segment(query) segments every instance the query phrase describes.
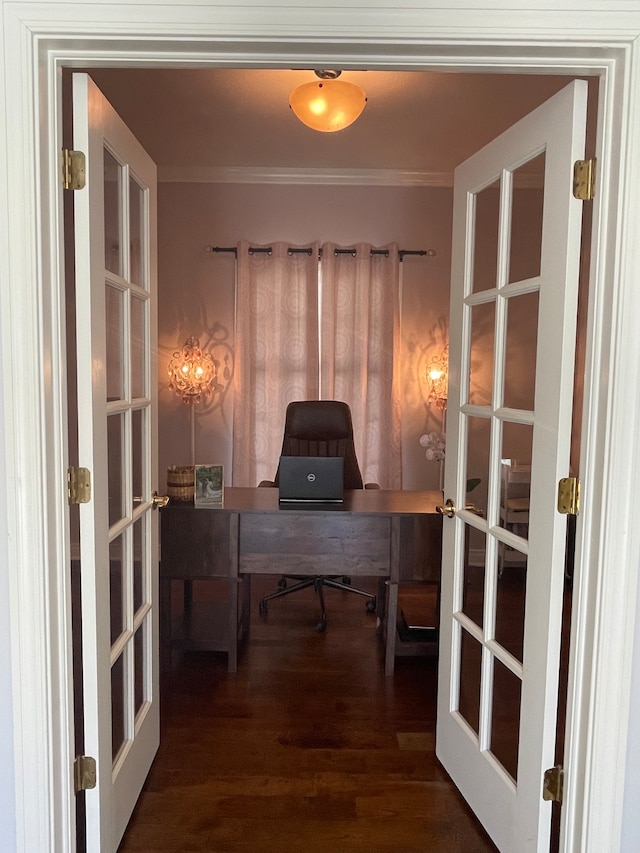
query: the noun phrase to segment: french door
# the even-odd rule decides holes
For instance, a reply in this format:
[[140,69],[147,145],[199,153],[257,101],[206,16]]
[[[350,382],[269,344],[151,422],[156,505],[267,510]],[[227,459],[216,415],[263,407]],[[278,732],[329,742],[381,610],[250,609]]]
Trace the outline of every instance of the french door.
[[[542,800],[543,771],[554,763],[564,568],[566,517],[557,513],[557,481],[568,476],[582,205],[572,195],[573,162],[584,156],[587,84],[576,80],[460,166],[455,172],[450,347],[450,374],[447,424],[439,686],[436,754],[502,853],[548,852],[551,804]],[[481,484],[467,496],[467,480],[480,477]]]
[[86,154],[86,187],[74,193],[79,463],[92,473],[92,500],[80,506],[80,542],[85,752],[97,760],[96,788],[86,792],[87,849],[96,853],[114,853],[119,843],[159,744],[158,593],[158,521],[152,494],[157,483],[156,282],[156,167],[87,75],[73,75],[74,147]]

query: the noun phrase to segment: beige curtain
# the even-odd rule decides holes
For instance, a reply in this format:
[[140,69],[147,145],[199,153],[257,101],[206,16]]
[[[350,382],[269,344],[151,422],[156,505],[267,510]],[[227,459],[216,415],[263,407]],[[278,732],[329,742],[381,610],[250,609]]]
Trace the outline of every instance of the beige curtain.
[[356,450],[365,482],[376,482],[383,488],[402,489],[400,413],[399,336],[400,273],[398,249],[395,244],[384,247],[385,254],[373,253],[370,244],[358,244],[354,253],[337,252],[336,244],[323,244],[322,251],[321,397],[346,401],[350,405],[354,424]]
[[238,244],[236,315],[236,360],[233,429],[233,486],[254,486],[264,479],[272,479],[275,474],[282,443],[285,412],[288,403],[294,400],[317,398],[319,385],[318,370],[318,244],[311,245],[308,252],[292,253],[288,244],[273,243],[269,252],[252,252],[249,244],[243,241]]

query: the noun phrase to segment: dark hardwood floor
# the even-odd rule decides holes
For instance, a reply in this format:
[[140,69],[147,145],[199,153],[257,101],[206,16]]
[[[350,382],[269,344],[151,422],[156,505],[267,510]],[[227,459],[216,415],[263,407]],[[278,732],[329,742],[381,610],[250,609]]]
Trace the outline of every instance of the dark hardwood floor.
[[[436,657],[398,658],[395,677],[384,677],[382,642],[376,631],[375,616],[366,615],[363,597],[327,590],[328,627],[325,634],[316,633],[318,606],[312,590],[271,603],[266,621],[258,615],[258,598],[275,587],[275,578],[255,577],[253,581],[251,633],[240,654],[238,673],[229,675],[223,653],[174,653],[172,670],[162,678],[161,746],[118,853],[188,853],[316,853],[482,853],[496,850],[440,766],[434,754],[437,665]],[[195,597],[212,594],[214,585],[196,584]]]

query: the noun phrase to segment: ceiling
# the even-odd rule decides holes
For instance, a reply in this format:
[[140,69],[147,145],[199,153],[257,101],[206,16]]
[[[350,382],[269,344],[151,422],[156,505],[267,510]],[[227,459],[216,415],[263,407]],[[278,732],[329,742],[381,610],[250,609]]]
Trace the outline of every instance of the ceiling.
[[342,79],[360,83],[369,98],[363,114],[352,126],[336,133],[318,133],[300,124],[288,106],[288,94],[295,85],[316,79],[311,71],[289,70],[200,69],[91,69],[90,74],[158,165],[160,179],[253,180],[256,176],[324,180],[339,179],[340,173],[373,177],[373,173],[390,176],[389,182],[424,184],[448,181],[456,165],[565,85],[569,78],[556,76],[407,71],[344,71]]

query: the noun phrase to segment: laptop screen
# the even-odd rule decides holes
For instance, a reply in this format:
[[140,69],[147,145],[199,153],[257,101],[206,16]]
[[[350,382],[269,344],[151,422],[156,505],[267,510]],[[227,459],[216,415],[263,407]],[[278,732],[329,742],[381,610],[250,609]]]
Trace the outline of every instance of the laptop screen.
[[323,457],[281,456],[279,466],[279,501],[284,502],[342,502],[344,489],[344,461],[342,457]]

